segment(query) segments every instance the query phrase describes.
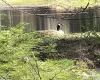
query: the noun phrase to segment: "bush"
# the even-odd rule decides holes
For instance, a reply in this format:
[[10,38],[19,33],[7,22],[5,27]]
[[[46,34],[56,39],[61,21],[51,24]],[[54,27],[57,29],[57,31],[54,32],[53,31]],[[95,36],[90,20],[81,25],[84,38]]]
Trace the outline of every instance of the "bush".
[[[8,78],[11,78],[11,80],[17,80],[21,78],[20,76],[22,76],[22,74],[20,75],[15,75],[17,74],[16,70],[24,65],[25,65],[24,63],[23,65],[21,64],[26,62],[25,56],[26,57],[33,54],[32,51],[33,53],[32,48],[35,47],[40,43],[41,43],[41,39],[39,38],[37,39],[35,34],[34,32],[32,33],[25,33],[24,28],[24,24],[20,24],[14,27],[10,27],[10,29],[6,31],[1,31],[0,34],[0,73],[1,73]],[[20,70],[21,69],[17,70],[20,71]],[[14,71],[14,75],[13,73]]]
[[[36,72],[40,69],[37,69],[36,65],[37,61],[36,61],[38,56],[39,59],[43,60],[50,57],[52,52],[55,52],[56,43],[55,45],[56,40],[47,35],[47,37],[45,34],[45,36],[41,34],[38,34],[35,32],[26,33],[24,30],[24,24],[22,23],[14,27],[10,27],[9,30],[4,30],[0,32],[0,74],[2,74],[2,76],[7,79],[16,80],[30,79],[31,80],[32,76],[32,74],[33,72],[36,77],[37,75],[37,79],[40,78],[38,73]],[[34,71],[30,73],[30,70],[32,70]],[[32,67],[36,68],[34,69]],[[29,69],[31,68],[32,68],[33,69]],[[36,55],[37,57],[35,57]],[[29,77],[26,77],[27,76]]]

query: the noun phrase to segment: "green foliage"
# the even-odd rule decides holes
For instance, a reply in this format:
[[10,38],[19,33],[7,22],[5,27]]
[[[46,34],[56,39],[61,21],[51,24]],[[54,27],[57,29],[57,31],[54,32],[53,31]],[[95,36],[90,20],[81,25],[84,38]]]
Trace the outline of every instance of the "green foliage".
[[88,31],[82,34],[82,37],[87,38],[95,37],[98,38],[99,37],[97,33],[94,31],[90,31],[92,30]]
[[0,18],[1,20],[5,18],[7,15],[3,13],[0,13]]
[[5,12],[1,12],[0,15],[1,25],[0,26],[0,30],[8,30],[8,26],[10,26],[11,25],[7,15]]
[[[61,8],[66,7],[70,6],[69,5],[73,7],[85,7],[88,2],[90,2],[90,5],[88,6],[92,7],[96,5],[100,5],[99,0],[96,0],[97,2],[96,4],[95,0],[91,0],[92,1],[86,0],[72,0],[68,1],[64,0],[56,0],[58,1],[52,0],[23,0],[25,1],[21,0],[8,0],[7,2],[14,5],[23,5],[32,4],[44,6],[53,6],[57,5],[64,6]],[[2,1],[1,0],[0,4],[4,5]]]
[[[24,24],[20,24],[15,27],[11,27],[8,31],[1,31],[0,34],[0,66],[1,64],[0,69],[0,73],[3,73],[1,72],[5,73],[10,74],[7,76],[13,77],[13,75],[11,75],[10,73],[14,71],[16,72],[16,68],[20,67],[19,68],[23,66],[24,65],[21,65],[20,61],[24,62],[22,60],[22,58],[28,55],[32,54],[32,49],[30,49],[36,46],[36,43],[37,45],[40,41],[40,39],[36,39],[33,37],[35,37],[33,33],[25,33],[24,30]],[[20,75],[14,75],[15,76],[14,78]],[[12,80],[16,80],[14,79],[12,78]],[[6,76],[6,74],[3,75]],[[19,76],[18,78],[20,78]]]
[[42,60],[46,60],[46,58],[53,58],[54,56],[53,55],[56,51],[56,38],[55,40],[52,36],[48,35],[43,35],[39,34],[38,37],[40,37],[42,41],[37,47],[32,50],[38,50],[36,51],[40,52],[40,54],[36,54],[36,56],[37,56]]
[[[37,79],[39,78],[39,74],[37,73],[38,71],[37,67],[35,67],[36,65],[36,58],[34,58],[34,54],[37,55],[41,55],[39,54],[43,53],[48,55],[48,58],[50,53],[55,51],[55,41],[54,39],[47,36],[42,37],[41,35],[34,32],[26,33],[24,30],[24,24],[20,24],[14,27],[10,27],[9,30],[4,30],[0,32],[0,66],[1,64],[0,69],[0,74],[4,75],[2,76],[8,79],[15,80],[23,80],[27,79],[32,80],[30,79],[35,77],[34,76],[36,76],[36,80]],[[33,72],[36,75],[33,76],[32,76]],[[35,71],[33,68],[34,65]]]
[[[14,27],[10,27],[10,29],[5,31],[1,31],[0,34],[0,80],[36,80],[72,80],[91,80],[96,79],[98,80],[97,77],[91,76],[94,74],[87,70],[86,63],[82,62],[78,62],[77,65],[74,65],[74,60],[63,59],[61,60],[51,60],[47,58],[49,58],[55,57],[56,49],[55,49],[57,45],[56,43],[60,38],[61,37],[47,35],[39,34],[38,34],[34,32],[26,33],[24,30],[24,24],[20,24]],[[37,56],[40,58],[46,59],[45,61],[38,60]],[[98,75],[96,72],[94,75]],[[41,58],[41,56],[42,54],[42,58]],[[63,36],[62,38],[64,38]],[[89,77],[86,77],[87,76]]]

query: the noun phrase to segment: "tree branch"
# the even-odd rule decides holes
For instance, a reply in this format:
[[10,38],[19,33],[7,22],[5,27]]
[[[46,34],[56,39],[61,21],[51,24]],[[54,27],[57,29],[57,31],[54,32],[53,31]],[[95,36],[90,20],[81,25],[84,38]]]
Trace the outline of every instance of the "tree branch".
[[88,8],[89,4],[89,1],[85,7],[81,12],[83,12]]

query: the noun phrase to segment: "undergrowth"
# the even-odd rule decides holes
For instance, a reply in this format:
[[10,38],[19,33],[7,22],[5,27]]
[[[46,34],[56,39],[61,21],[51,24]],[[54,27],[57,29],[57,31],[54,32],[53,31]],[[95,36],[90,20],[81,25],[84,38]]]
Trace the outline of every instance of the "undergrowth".
[[[78,61],[75,65],[75,60],[71,59],[55,59],[55,55],[52,54],[55,54],[57,52],[55,48],[56,48],[57,44],[56,42],[61,39],[61,38],[56,36],[50,37],[52,36],[46,35],[38,34],[35,32],[26,33],[24,30],[24,24],[20,24],[14,27],[10,27],[8,30],[4,31],[4,30],[0,32],[0,80],[99,80],[100,76],[99,78],[100,75],[95,72],[95,73],[91,71],[87,68],[87,64],[85,62],[81,61]],[[62,38],[63,39],[63,36]]]

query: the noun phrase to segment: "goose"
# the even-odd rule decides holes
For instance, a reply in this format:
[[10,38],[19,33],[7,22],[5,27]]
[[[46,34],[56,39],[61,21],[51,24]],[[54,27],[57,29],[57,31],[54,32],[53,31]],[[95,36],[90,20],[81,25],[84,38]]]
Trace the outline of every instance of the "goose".
[[64,25],[60,24],[57,24],[57,30],[58,34],[64,34],[64,31],[59,29],[61,28],[60,27]]
[[56,29],[57,30],[49,30],[37,31],[41,33],[52,34],[64,34],[64,31],[59,29],[62,28],[60,27],[64,25],[61,24],[57,24]]

